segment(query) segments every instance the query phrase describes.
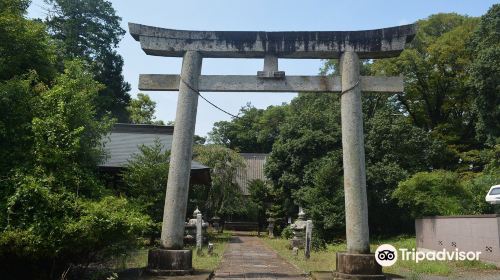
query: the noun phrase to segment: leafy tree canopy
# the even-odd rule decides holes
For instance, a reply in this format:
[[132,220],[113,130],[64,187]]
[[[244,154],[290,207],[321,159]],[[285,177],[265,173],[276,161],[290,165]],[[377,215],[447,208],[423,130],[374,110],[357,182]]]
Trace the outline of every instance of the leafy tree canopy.
[[54,77],[56,71],[54,66],[56,58],[56,51],[55,46],[45,30],[45,24],[24,18],[26,10],[29,5],[29,1],[13,0],[0,0],[0,80],[7,80],[19,75],[27,74],[30,70],[34,70],[39,74],[39,78],[46,82]]
[[286,114],[286,107],[282,106],[269,106],[266,110],[254,108],[251,104],[247,104],[246,106],[240,109],[239,117],[231,121],[224,121],[216,122],[213,129],[209,134],[209,141],[216,144],[223,145],[229,148],[243,152],[252,153],[250,152],[262,153],[266,153],[270,152],[278,132],[278,127]]
[[484,141],[490,146],[500,143],[500,108],[500,4],[495,4],[490,8],[486,14],[482,16],[476,29],[470,39],[470,44],[469,48],[472,53],[473,61],[470,71],[471,75],[471,83],[476,93],[475,104],[477,108],[479,119],[476,125],[478,140]]
[[127,107],[127,110],[130,116],[130,122],[137,124],[163,124],[163,121],[155,121],[155,116],[154,116],[156,108],[156,104],[147,94],[139,93],[138,92],[137,99],[132,99],[130,103]]
[[130,85],[124,81],[122,73],[123,59],[115,50],[125,32],[120,25],[121,18],[117,14],[110,1],[102,0],[85,0],[81,1],[63,0],[46,0],[45,2],[50,5],[50,12],[46,20],[51,35],[60,45],[62,59],[72,59],[77,58],[87,60],[91,65],[97,80],[106,86],[100,90],[97,106],[97,112],[101,116],[109,112],[121,122],[125,122],[129,119],[126,107],[130,101]]

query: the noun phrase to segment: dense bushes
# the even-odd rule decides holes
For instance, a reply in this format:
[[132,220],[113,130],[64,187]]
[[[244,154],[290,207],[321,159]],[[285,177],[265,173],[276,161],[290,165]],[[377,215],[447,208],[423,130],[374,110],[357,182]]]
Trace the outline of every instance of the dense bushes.
[[151,219],[132,207],[126,200],[110,196],[106,196],[97,201],[76,197],[74,193],[64,192],[59,193],[51,190],[52,182],[48,179],[39,179],[26,175],[17,183],[15,193],[9,198],[7,206],[7,227],[0,235],[0,260],[2,271],[7,272],[14,277],[52,278],[60,276],[62,272],[73,266],[84,265],[105,260],[115,254],[125,252],[137,244],[137,237],[142,235],[145,230],[150,227]]
[[[37,279],[60,278],[61,274],[73,267],[83,267],[93,262],[100,262],[114,254],[124,252],[137,244],[138,239],[151,225],[151,219],[124,199],[110,196],[111,192],[105,188],[95,173],[97,164],[102,158],[102,139],[111,126],[111,120],[105,117],[97,120],[95,109],[95,98],[101,85],[95,82],[83,63],[73,62],[66,64],[65,72],[57,76],[50,87],[38,81],[35,73],[0,83],[0,90],[2,111],[1,120],[2,142],[11,144],[5,153],[6,157],[0,159],[1,175],[0,224],[4,230],[0,233],[0,262],[2,272],[13,279]],[[12,124],[16,124],[20,142],[12,142],[10,138],[15,134]],[[20,113],[26,113],[21,117],[14,117]]]
[[465,203],[469,198],[469,194],[465,189],[459,178],[458,174],[448,171],[441,170],[430,172],[422,172],[414,174],[411,178],[401,182],[393,193],[393,197],[397,199],[400,206],[404,207],[408,207],[413,217],[418,217],[436,215],[454,215],[465,214],[466,210]]

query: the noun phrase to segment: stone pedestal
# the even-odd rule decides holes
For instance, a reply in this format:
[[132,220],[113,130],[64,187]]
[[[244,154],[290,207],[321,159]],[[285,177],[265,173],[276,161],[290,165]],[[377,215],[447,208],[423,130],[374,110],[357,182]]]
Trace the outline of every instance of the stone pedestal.
[[338,280],[342,279],[375,280],[386,279],[386,276],[382,272],[382,267],[376,262],[374,254],[362,254],[343,252],[338,252],[336,255],[336,272],[333,273],[334,279]]
[[148,260],[147,273],[153,275],[184,275],[193,273],[192,262],[192,250],[178,250],[156,249],[150,249],[148,255]]

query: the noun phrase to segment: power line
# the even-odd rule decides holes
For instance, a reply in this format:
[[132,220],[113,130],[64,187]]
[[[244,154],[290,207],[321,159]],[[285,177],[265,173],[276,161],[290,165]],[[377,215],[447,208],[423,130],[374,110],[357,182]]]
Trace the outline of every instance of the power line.
[[197,89],[195,89],[189,84],[181,78],[182,83],[184,83],[187,87],[193,91],[198,94],[199,98],[200,97],[208,103],[217,109],[226,114],[232,117],[233,118],[240,118],[236,115],[232,114],[225,110],[221,108],[207,99],[203,96],[201,94]]

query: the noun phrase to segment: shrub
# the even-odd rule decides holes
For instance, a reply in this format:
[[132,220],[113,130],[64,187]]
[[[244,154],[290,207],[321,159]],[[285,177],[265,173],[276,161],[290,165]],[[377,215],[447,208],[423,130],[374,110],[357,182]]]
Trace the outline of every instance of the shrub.
[[285,239],[289,239],[293,238],[294,234],[293,236],[293,231],[290,226],[288,226],[284,228],[281,233],[281,237]]
[[397,188],[393,193],[393,198],[398,199],[398,205],[402,207],[406,207],[410,210],[412,217],[418,217],[434,215],[452,215],[463,214],[467,211],[467,207],[466,203],[470,197],[461,182],[458,174],[453,172],[441,170],[430,172],[420,172],[415,174],[407,180],[400,182]]
[[50,190],[50,179],[42,179],[26,176],[18,184],[15,194],[8,200],[8,224],[6,230],[0,234],[0,270],[6,274],[18,278],[40,279],[53,278],[59,275],[70,267],[103,261],[112,255],[128,251],[137,244],[137,239],[151,224],[150,218],[135,209],[124,198],[106,197],[96,201],[79,198],[69,193],[58,193]]

